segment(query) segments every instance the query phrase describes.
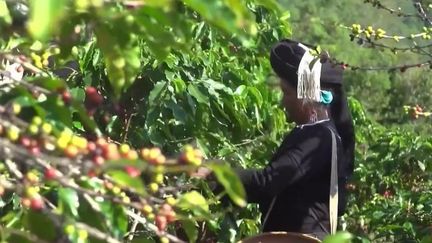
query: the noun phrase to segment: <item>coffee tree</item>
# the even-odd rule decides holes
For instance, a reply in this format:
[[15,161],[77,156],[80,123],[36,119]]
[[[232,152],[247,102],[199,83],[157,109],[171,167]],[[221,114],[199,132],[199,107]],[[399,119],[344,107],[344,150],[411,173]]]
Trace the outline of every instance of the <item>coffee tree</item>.
[[350,99],[350,106],[353,114],[356,130],[356,168],[352,179],[347,185],[347,189],[350,193],[347,213],[342,218],[341,227],[356,235],[357,242],[430,242],[432,215],[429,206],[432,200],[428,189],[431,185],[431,168],[430,154],[432,150],[432,142],[430,137],[423,136],[407,131],[402,128],[391,128],[385,127],[368,118],[361,104],[356,99]]
[[[286,128],[283,112],[277,107],[278,96],[268,89],[266,81],[269,71],[266,60],[268,46],[277,39],[290,33],[285,16],[274,1],[97,1],[82,1],[33,0],[29,1],[0,1],[2,78],[1,113],[1,148],[2,239],[11,242],[95,242],[144,241],[177,242],[219,239],[230,241],[258,232],[253,209],[243,211],[242,222],[235,224],[233,214],[226,214],[234,208],[222,206],[218,199],[226,193],[236,207],[245,205],[243,188],[228,166],[210,159],[215,158],[233,162],[237,165],[256,165],[269,155]],[[199,166],[208,166],[225,190],[216,195],[208,185],[189,176]],[[266,146],[266,150],[254,152],[249,145]],[[232,231],[233,227],[239,229],[239,235]]]
[[[259,212],[255,206],[245,206],[244,193],[240,183],[228,166],[256,167],[265,164],[289,128],[279,104],[280,94],[272,88],[275,80],[268,63],[268,49],[274,42],[290,35],[289,16],[276,2],[267,0],[229,1],[161,0],[157,1],[75,0],[38,0],[20,1],[0,0],[1,53],[0,110],[0,194],[1,240],[12,242],[232,242],[259,232]],[[369,118],[358,101],[351,98],[350,103],[356,127],[357,150],[355,176],[347,187],[351,191],[348,210],[340,223],[341,229],[352,231],[360,241],[427,241],[431,226],[430,203],[430,140],[405,131],[381,126]],[[207,182],[191,177],[200,165],[213,169],[215,180]],[[412,116],[431,116],[427,109],[420,107],[406,107]],[[327,242],[346,242],[351,235],[343,234],[329,238]]]

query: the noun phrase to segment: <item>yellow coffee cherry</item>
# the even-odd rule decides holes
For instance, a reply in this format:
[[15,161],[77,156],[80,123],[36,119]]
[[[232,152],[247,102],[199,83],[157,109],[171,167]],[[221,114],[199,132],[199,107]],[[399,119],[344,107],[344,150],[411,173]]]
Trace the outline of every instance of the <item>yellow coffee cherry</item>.
[[120,194],[121,190],[119,187],[115,186],[112,188],[112,190],[113,194],[117,194],[115,195]]
[[172,197],[168,197],[166,200],[166,203],[172,206],[174,206],[177,202],[177,201],[174,197],[170,196]]
[[65,233],[68,233],[66,234],[70,235],[74,234],[76,229],[74,225],[70,224],[68,225],[66,225],[64,229]]
[[28,172],[26,175],[26,179],[30,182],[34,184],[38,183],[39,182],[39,178],[37,174],[34,172]]
[[166,237],[160,237],[160,243],[169,243],[170,242],[168,238]]
[[85,138],[79,136],[73,135],[71,141],[71,143],[80,149],[84,149],[87,148],[88,142]]
[[51,133],[53,128],[51,124],[47,123],[43,123],[41,128],[42,130],[45,134],[49,134]]
[[153,192],[153,193],[158,191],[159,187],[160,186],[156,183],[150,183],[149,186],[150,191]]
[[127,154],[130,150],[130,146],[127,144],[123,144],[121,145],[120,145],[119,149],[120,153],[125,154]]
[[144,205],[143,210],[144,214],[148,215],[153,212],[153,208],[149,205],[148,204]]
[[19,128],[13,125],[12,126],[8,128],[6,134],[7,132],[7,135],[8,139],[12,141],[13,142],[17,141],[20,135],[20,131]]
[[82,240],[86,240],[88,237],[88,232],[86,230],[80,229],[78,232],[78,238]]
[[153,213],[151,213],[147,215],[147,219],[150,220],[154,220],[155,216],[155,214]]
[[68,145],[70,140],[69,138],[64,136],[60,136],[57,140],[56,145],[57,143],[57,147],[61,149],[65,149]]
[[165,167],[160,165],[156,165],[158,166],[155,166],[154,172],[157,173],[163,173],[165,171]]
[[123,196],[122,199],[123,203],[129,204],[130,202],[131,204],[131,201],[129,197],[127,196]]
[[18,103],[13,103],[12,105],[12,109],[13,113],[17,115],[18,114],[21,112],[21,105],[17,104]]
[[164,177],[164,175],[160,173],[158,173],[154,175],[154,182],[158,184],[159,184],[163,183]]
[[41,190],[37,187],[27,187],[25,190],[25,195],[29,198],[34,198],[38,196],[39,194],[39,190]]
[[148,160],[150,152],[150,149],[146,148],[143,148],[140,152],[140,154],[142,158],[142,159],[147,160]]
[[33,135],[34,135],[38,134],[39,130],[39,127],[38,126],[34,124],[30,124],[28,128],[29,133]]
[[33,116],[32,123],[33,124],[38,126],[41,125],[43,121],[42,121],[41,117],[37,116],[35,116],[34,118]]

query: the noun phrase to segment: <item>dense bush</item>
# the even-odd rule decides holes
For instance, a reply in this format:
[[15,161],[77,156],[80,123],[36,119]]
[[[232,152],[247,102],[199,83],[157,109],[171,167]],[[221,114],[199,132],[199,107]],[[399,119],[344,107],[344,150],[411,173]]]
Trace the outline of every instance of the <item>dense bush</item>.
[[[2,73],[0,102],[0,155],[2,175],[0,179],[1,239],[8,242],[68,241],[77,242],[94,242],[213,241],[230,242],[258,233],[260,216],[256,207],[251,204],[244,208],[243,189],[228,166],[257,167],[264,165],[289,128],[279,104],[280,95],[268,63],[268,50],[272,43],[290,35],[289,16],[275,1],[169,1],[83,1],[49,0],[9,1],[1,0],[0,4],[1,48]],[[348,210],[341,223],[342,228],[351,232],[362,241],[419,241],[430,234],[431,217],[430,172],[431,140],[400,129],[382,127],[366,115],[361,104],[354,97],[350,103],[356,125],[357,147],[356,173],[348,187],[351,191]],[[215,196],[207,183],[189,176],[200,165],[209,166],[226,190]],[[235,205],[227,205],[218,200],[228,193]]]

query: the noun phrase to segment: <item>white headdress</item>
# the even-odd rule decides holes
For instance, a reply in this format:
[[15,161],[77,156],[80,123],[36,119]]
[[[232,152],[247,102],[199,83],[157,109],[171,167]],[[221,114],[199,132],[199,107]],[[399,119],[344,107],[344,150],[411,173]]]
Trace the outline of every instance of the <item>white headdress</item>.
[[322,65],[318,57],[314,57],[310,52],[309,48],[300,43],[298,45],[304,49],[305,53],[302,58],[299,65],[298,70],[297,98],[319,102],[321,101],[321,90],[320,85],[321,71]]

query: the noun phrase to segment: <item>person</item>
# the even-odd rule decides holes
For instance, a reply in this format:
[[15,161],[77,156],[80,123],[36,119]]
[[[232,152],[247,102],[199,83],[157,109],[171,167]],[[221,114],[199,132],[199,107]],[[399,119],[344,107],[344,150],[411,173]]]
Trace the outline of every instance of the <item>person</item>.
[[354,152],[354,129],[352,119],[348,110],[347,99],[342,88],[342,68],[334,65],[311,54],[310,46],[291,40],[286,39],[280,41],[272,47],[270,55],[270,64],[280,80],[280,86],[283,93],[282,104],[286,111],[288,119],[296,123],[295,127],[287,134],[271,159],[268,165],[260,169],[235,169],[246,191],[248,203],[258,203],[262,216],[262,228],[263,232],[281,231],[302,233],[311,235],[321,240],[327,235],[335,231],[335,219],[345,211],[346,198],[345,184],[353,172]]

